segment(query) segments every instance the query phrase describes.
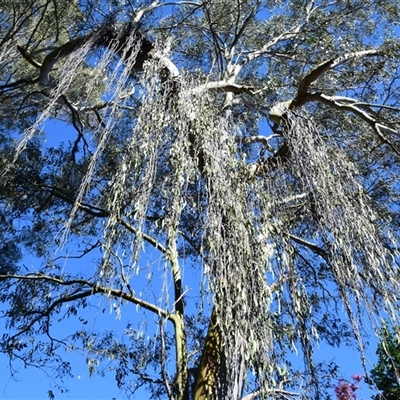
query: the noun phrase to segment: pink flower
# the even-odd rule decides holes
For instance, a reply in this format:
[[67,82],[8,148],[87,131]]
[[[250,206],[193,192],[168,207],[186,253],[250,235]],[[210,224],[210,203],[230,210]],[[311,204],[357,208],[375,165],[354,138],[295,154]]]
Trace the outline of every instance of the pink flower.
[[342,380],[341,379],[335,387],[335,393],[337,397],[337,400],[356,400],[357,398],[355,391],[359,388],[355,386],[355,385]]
[[[337,400],[357,400],[357,396],[355,392],[359,389],[360,389],[360,387],[354,383],[351,383],[344,380],[339,380],[334,389],[335,393],[337,397]],[[356,374],[352,376],[353,381],[358,383],[359,382],[363,379],[363,375],[357,374]]]
[[355,375],[351,375],[353,376],[351,377],[354,381],[359,382],[364,378],[364,375],[358,374],[353,374]]

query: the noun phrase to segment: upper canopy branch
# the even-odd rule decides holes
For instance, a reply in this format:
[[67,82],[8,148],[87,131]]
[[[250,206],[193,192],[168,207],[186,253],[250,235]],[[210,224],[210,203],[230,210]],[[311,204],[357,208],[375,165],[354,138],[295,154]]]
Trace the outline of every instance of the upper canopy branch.
[[[235,47],[240,39],[243,35],[247,27],[250,23],[251,21],[257,13],[261,5],[261,1],[257,0],[247,17],[244,20],[240,27],[238,22],[236,25],[235,30],[235,35],[227,53],[228,57],[228,60],[232,60]],[[238,15],[238,21],[239,19],[239,13]]]
[[273,134],[269,136],[264,136],[260,135],[250,136],[246,137],[238,136],[235,137],[235,141],[238,143],[248,144],[257,143],[261,144],[267,148],[268,150],[272,149],[269,143],[269,141],[273,139],[273,138],[280,137],[280,135]]
[[[383,143],[387,144],[396,154],[400,155],[400,150],[396,147],[393,144],[387,137],[388,134],[399,136],[399,132],[395,129],[391,128],[387,123],[382,123],[373,112],[362,109],[356,100],[350,101],[351,99],[338,96],[329,96],[319,93],[312,93],[307,95],[306,101],[317,101],[328,105],[339,110],[349,111],[359,117],[370,125]],[[364,108],[366,103],[361,103]]]
[[315,10],[319,8],[319,6],[315,6],[315,0],[310,0],[306,6],[301,21],[296,23],[291,27],[277,36],[270,39],[261,49],[256,51],[252,51],[245,57],[241,63],[243,65],[269,52],[271,48],[280,42],[285,40],[292,39],[296,37],[300,34],[302,28],[308,23],[311,16]]
[[319,65],[305,76],[300,82],[298,86],[298,91],[296,96],[292,102],[291,106],[292,108],[301,106],[303,104],[307,101],[306,95],[311,84],[315,81],[324,73],[329,70],[333,69],[338,66],[350,60],[361,59],[361,58],[375,56],[384,54],[383,51],[378,49],[379,50],[367,50],[356,52],[351,53],[347,53],[341,56],[334,58],[325,61]]
[[82,36],[65,43],[48,53],[41,64],[35,60],[27,51],[20,46],[17,47],[24,58],[35,67],[39,69],[39,74],[37,81],[45,85],[54,86],[52,78],[50,74],[57,62],[75,52],[85,44],[92,48],[103,46],[115,46],[115,50],[120,56],[129,57],[130,53],[124,51],[124,47],[130,35],[136,36],[136,40],[141,42],[141,47],[143,54],[138,54],[139,59],[137,63],[139,68],[143,67],[143,63],[148,56],[148,53],[152,50],[153,46],[150,42],[146,40],[140,32],[129,23],[122,32],[118,32],[112,28],[106,28],[102,27],[96,32]]
[[[192,5],[199,6],[198,3],[187,1],[177,2],[169,2],[161,3],[160,0],[155,0],[150,5],[146,6],[139,10],[134,10],[135,14],[131,21],[124,25],[122,29],[117,29],[107,21],[95,31],[76,38],[58,47],[52,49],[45,57],[42,63],[37,62],[27,50],[20,46],[16,46],[24,58],[32,65],[39,70],[39,75],[32,83],[40,82],[45,85],[51,85],[53,81],[50,74],[57,62],[73,53],[86,44],[91,48],[102,47],[100,46],[113,47],[115,52],[125,60],[129,59],[135,50],[129,41],[137,42],[140,47],[136,57],[134,65],[129,67],[141,71],[145,60],[149,58],[149,54],[154,48],[154,44],[148,40],[138,28],[140,22],[144,15],[159,7],[177,5]],[[154,54],[165,66],[171,76],[175,77],[178,75],[176,67],[163,54]],[[37,49],[34,53],[38,53]]]
[[197,86],[190,91],[195,94],[200,93],[206,90],[211,90],[218,89],[235,94],[239,94],[244,93],[252,95],[255,93],[253,87],[232,83],[225,80],[220,80],[222,81],[210,82]]
[[399,136],[399,132],[392,126],[390,122],[383,121],[376,112],[372,110],[372,107],[386,108],[397,111],[397,108],[363,102],[344,96],[329,96],[319,92],[309,92],[310,86],[314,82],[326,72],[338,66],[351,60],[361,59],[366,57],[383,56],[387,54],[387,50],[377,49],[373,49],[343,54],[344,55],[327,60],[320,64],[301,79],[296,96],[293,100],[279,103],[271,108],[269,116],[272,121],[279,124],[283,115],[289,110],[297,108],[309,102],[316,101],[327,105],[339,110],[351,112],[369,124],[383,142],[392,148],[396,154],[400,155],[400,151],[389,139],[386,135],[394,135]]
[[324,61],[302,78],[299,83],[297,93],[293,100],[279,103],[270,109],[270,117],[273,122],[279,123],[281,118],[288,110],[300,107],[310,101],[316,100],[315,96],[309,93],[309,89],[312,83],[314,82],[326,72],[346,62],[367,57],[380,56],[387,54],[382,49],[373,49],[371,50],[366,50],[357,52],[347,53],[337,57]]

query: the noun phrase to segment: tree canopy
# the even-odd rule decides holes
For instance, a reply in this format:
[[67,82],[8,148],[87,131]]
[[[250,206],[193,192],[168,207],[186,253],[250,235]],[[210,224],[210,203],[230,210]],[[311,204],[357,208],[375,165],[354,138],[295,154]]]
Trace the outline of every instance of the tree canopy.
[[[0,299],[8,330],[3,336],[0,351],[31,366],[54,368],[58,377],[72,373],[62,358],[64,349],[85,352],[90,373],[114,370],[117,385],[129,395],[144,385],[152,398],[189,399],[324,398],[329,366],[316,365],[313,352],[319,342],[334,346],[356,343],[362,360],[368,330],[380,331],[380,317],[399,323],[399,165],[400,147],[399,8],[397,0],[200,0],[190,1],[136,0],[5,0],[0,7],[0,250]],[[98,298],[108,301],[113,317],[121,317],[126,328],[95,331],[88,322],[93,313],[101,315]],[[60,121],[70,126],[70,136],[61,138],[54,121]],[[71,329],[61,337],[54,327],[63,323]],[[302,357],[302,368],[292,362],[294,353]]]

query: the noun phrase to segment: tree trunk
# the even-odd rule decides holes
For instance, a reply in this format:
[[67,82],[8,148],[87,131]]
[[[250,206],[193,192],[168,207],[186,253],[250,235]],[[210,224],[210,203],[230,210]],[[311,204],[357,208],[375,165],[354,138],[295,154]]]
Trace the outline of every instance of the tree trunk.
[[232,332],[232,342],[223,344],[222,337],[222,332],[218,326],[216,312],[214,307],[211,318],[199,367],[198,368],[193,391],[193,400],[240,400],[242,396],[245,371],[245,366],[243,353],[244,349],[244,341],[238,332]]

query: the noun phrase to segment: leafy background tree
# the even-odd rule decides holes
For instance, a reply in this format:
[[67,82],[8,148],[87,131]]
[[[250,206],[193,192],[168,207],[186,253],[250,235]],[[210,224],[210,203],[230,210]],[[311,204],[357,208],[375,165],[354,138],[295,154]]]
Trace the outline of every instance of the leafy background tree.
[[[324,398],[334,366],[315,364],[313,352],[320,341],[332,346],[356,343],[363,357],[367,331],[382,314],[394,323],[399,321],[398,213],[399,209],[399,38],[394,27],[400,16],[397,1],[387,0],[188,1],[43,0],[5,2],[0,11],[0,160],[2,172],[0,186],[2,256],[0,298],[7,327],[1,346],[3,353],[30,366],[52,368],[58,377],[73,373],[63,358],[63,350],[84,352],[90,373],[114,371],[116,384],[129,395],[145,385],[151,398],[190,399],[246,399],[279,397]],[[109,323],[109,328],[97,332],[90,320],[101,317],[108,306],[125,325],[122,330]],[[72,126],[74,138],[60,138],[48,121],[57,120]],[[298,352],[304,359],[303,367],[297,368],[290,360]],[[35,266],[27,266],[22,255],[36,258]],[[66,327],[62,336],[55,326]]]
[[371,372],[370,376],[373,383],[380,392],[372,397],[373,400],[378,400],[382,399],[389,400],[394,400],[400,398],[400,348],[398,336],[398,328],[390,330],[387,324],[382,329],[382,339],[378,346],[377,351],[378,360]]

